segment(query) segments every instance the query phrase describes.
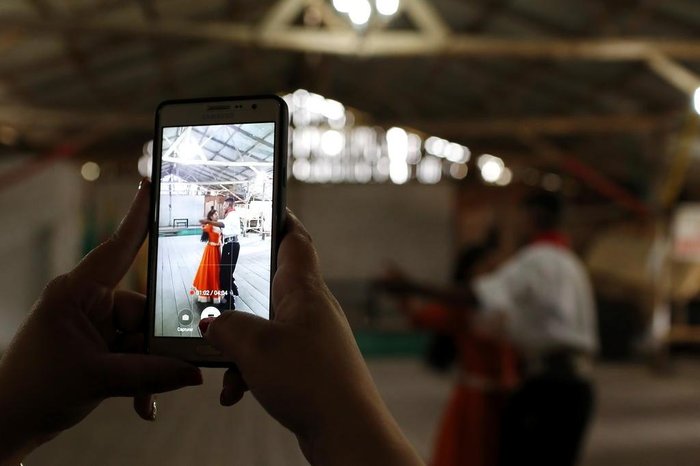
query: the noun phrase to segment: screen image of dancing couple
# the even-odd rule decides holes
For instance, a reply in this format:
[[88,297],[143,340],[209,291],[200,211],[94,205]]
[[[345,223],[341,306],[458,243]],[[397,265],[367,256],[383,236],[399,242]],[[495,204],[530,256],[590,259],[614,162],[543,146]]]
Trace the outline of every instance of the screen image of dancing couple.
[[154,329],[156,336],[175,337],[199,337],[198,323],[202,318],[216,317],[226,310],[235,309],[269,319],[270,273],[271,268],[274,159],[274,123],[247,123],[243,124],[164,128],[162,144],[163,159],[158,200],[158,229],[157,244]]
[[208,303],[219,304],[226,309],[235,309],[235,297],[239,295],[238,288],[235,281],[235,272],[241,248],[239,237],[241,233],[241,219],[235,208],[235,199],[229,196],[224,203],[224,210],[220,213],[212,205],[205,219],[200,220],[202,227],[201,241],[205,244],[201,260],[192,285],[199,303]]

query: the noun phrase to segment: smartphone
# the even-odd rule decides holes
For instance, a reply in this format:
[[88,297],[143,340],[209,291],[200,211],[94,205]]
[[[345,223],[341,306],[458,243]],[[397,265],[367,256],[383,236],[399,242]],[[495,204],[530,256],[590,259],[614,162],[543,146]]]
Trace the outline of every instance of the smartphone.
[[166,101],[157,106],[153,148],[151,222],[149,241],[148,283],[147,299],[149,322],[146,349],[148,353],[175,357],[203,366],[228,366],[232,363],[203,339],[198,326],[200,320],[207,317],[216,317],[228,308],[251,313],[266,319],[274,318],[270,295],[285,208],[285,197],[288,126],[288,110],[284,100],[276,96],[248,96]]

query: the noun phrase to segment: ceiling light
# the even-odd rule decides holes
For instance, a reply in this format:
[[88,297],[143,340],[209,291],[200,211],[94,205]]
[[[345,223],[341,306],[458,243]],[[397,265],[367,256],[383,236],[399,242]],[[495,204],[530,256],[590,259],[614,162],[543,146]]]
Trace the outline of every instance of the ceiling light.
[[418,164],[416,176],[419,182],[426,184],[435,184],[440,181],[442,173],[442,163],[440,159],[433,157],[426,157]]
[[327,119],[332,120],[339,120],[345,117],[345,110],[344,106],[340,102],[330,99],[324,99],[322,113]]
[[324,154],[328,156],[334,157],[338,155],[342,152],[345,147],[345,138],[344,134],[339,131],[335,130],[328,130],[323,133],[321,140],[321,149]]
[[694,104],[694,108],[696,113],[700,114],[700,87],[699,87],[695,90],[694,95],[694,100],[693,98]]
[[351,21],[358,26],[363,26],[369,21],[371,14],[372,9],[370,4],[368,0],[352,0],[350,9],[348,13]]
[[203,154],[202,149],[198,143],[194,139],[191,135],[187,135],[178,145],[176,149],[176,152],[179,158],[186,161],[196,159],[203,159]]
[[306,159],[298,159],[293,162],[292,168],[292,173],[295,178],[300,181],[306,181],[309,179],[311,172],[311,167],[309,161]]
[[410,164],[417,164],[421,159],[422,154],[421,153],[422,139],[416,134],[408,134],[407,143],[408,143],[407,162]]
[[352,7],[353,1],[354,0],[333,0],[332,4],[337,11],[341,13],[349,13]]
[[88,181],[94,181],[98,179],[100,175],[100,168],[98,164],[94,162],[87,162],[82,165],[81,170],[81,174],[84,179]]
[[387,147],[387,151],[390,159],[405,162],[408,154],[408,134],[402,128],[396,127],[392,127],[386,132]]
[[433,136],[432,136],[425,140],[425,148],[430,154],[435,155],[441,157],[445,148],[447,144],[446,140]]
[[504,167],[499,177],[496,181],[495,184],[499,186],[506,186],[510,184],[512,180],[513,176],[512,172],[508,167]]
[[406,163],[399,160],[394,160],[390,162],[389,173],[391,181],[395,184],[403,184],[408,181],[410,173],[409,172],[409,167]]
[[454,179],[458,180],[462,180],[467,176],[468,172],[468,167],[466,164],[458,163],[453,163],[450,167],[450,174]]
[[478,158],[477,164],[481,171],[481,175],[484,180],[489,183],[495,183],[501,176],[505,167],[503,161],[499,158],[489,154],[484,154]]
[[399,4],[400,4],[399,0],[376,0],[376,8],[379,13],[386,16],[391,16],[397,13],[399,8]]

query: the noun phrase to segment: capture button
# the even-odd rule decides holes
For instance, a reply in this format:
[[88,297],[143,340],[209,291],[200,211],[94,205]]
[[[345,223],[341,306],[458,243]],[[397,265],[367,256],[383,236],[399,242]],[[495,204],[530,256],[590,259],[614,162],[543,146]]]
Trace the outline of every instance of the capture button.
[[189,309],[185,309],[178,312],[178,321],[181,326],[191,326],[193,322],[193,314],[191,310]]
[[217,308],[213,306],[205,307],[200,316],[200,319],[211,318],[215,318],[221,315],[221,312]]

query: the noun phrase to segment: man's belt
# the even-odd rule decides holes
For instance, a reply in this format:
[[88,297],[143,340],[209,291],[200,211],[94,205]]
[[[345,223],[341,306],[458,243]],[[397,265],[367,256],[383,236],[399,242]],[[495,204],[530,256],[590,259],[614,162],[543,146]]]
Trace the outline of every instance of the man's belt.
[[224,244],[227,244],[233,242],[239,242],[238,237],[238,235],[232,235],[234,236],[224,237]]
[[533,359],[528,360],[525,365],[525,373],[528,375],[538,375],[544,373],[565,375],[565,374],[583,377],[590,377],[593,366],[592,356],[580,352],[572,351],[552,351]]

